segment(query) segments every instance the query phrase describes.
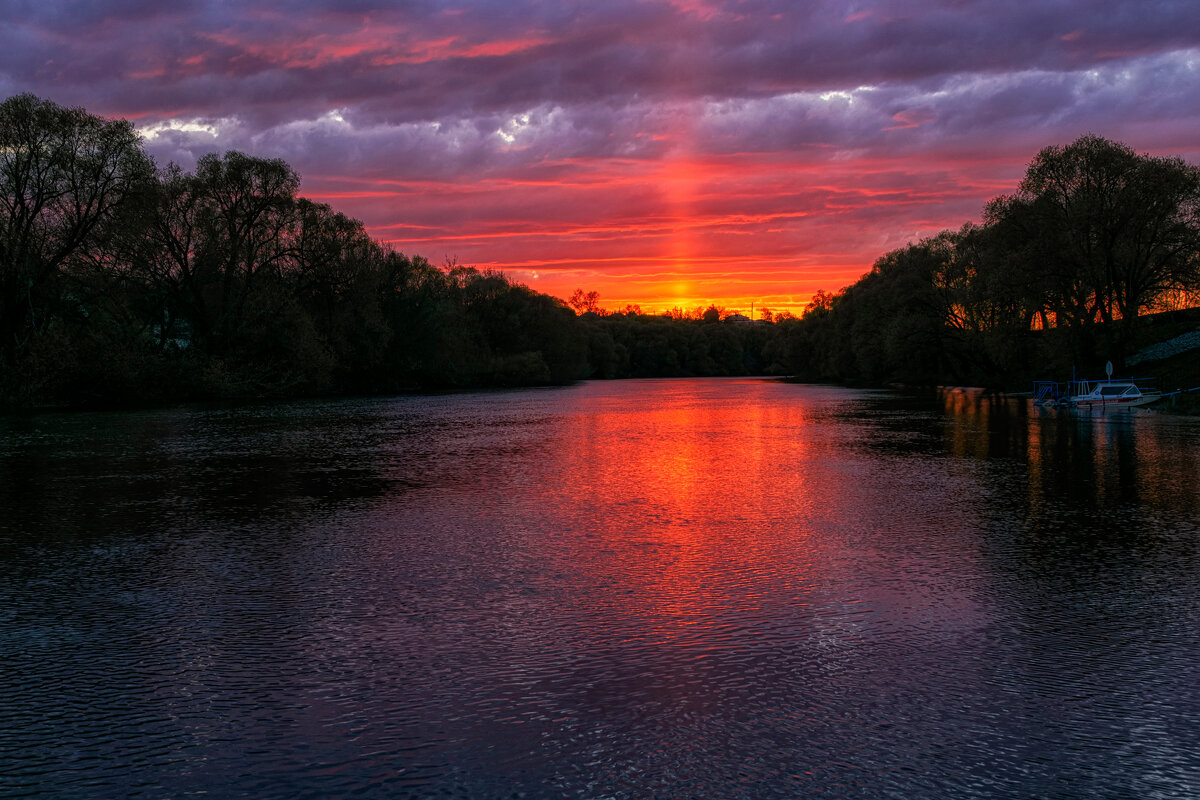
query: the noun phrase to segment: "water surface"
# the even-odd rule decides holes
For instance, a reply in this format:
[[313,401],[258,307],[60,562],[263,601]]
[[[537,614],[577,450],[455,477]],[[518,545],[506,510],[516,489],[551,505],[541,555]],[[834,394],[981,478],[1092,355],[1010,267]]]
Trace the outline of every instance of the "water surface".
[[587,383],[563,389],[125,413],[38,415],[0,421],[0,797],[747,797],[1194,797],[1200,795],[1200,482],[1200,420],[1144,412],[1089,416],[1040,412],[1023,402],[952,391],[928,399],[758,380],[667,380]]

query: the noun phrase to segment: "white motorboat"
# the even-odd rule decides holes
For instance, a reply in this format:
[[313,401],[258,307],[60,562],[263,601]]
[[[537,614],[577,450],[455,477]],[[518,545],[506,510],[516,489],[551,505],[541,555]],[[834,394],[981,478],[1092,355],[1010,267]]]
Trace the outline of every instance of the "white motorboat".
[[1131,380],[1110,380],[1075,382],[1072,387],[1075,391],[1059,402],[1064,405],[1077,408],[1091,408],[1136,407],[1148,405],[1160,399],[1162,393],[1156,389],[1143,388]]

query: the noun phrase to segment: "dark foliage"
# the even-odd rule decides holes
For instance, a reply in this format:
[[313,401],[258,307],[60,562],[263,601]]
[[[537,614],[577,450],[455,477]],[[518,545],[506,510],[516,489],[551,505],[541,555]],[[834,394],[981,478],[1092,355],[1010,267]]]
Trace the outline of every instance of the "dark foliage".
[[553,384],[591,377],[747,374],[771,367],[772,326],[705,325],[697,320],[643,316],[638,312],[605,316],[594,291],[572,298],[573,306],[514,282],[500,273],[452,265],[436,268],[424,259],[395,252],[370,239],[360,222],[298,195],[300,179],[286,163],[233,152],[205,155],[190,174],[173,165],[157,172],[132,127],[22,94],[0,107],[0,405],[161,403],[189,399]]
[[498,273],[405,256],[372,240],[360,222],[298,195],[300,178],[285,162],[235,153],[205,155],[190,174],[173,165],[157,171],[132,127],[22,94],[0,104],[0,405],[161,403],[187,399],[554,384],[589,378],[786,374],[847,382],[968,383],[1013,386],[1034,374],[1121,359],[1138,340],[1137,321],[1171,293],[1194,292],[1200,284],[1200,170],[1177,159],[1150,158],[1092,135],[1039,153],[1015,193],[989,203],[982,226],[968,225],[883,255],[863,279],[835,295],[819,293],[800,321],[785,315],[756,323],[714,307],[651,317],[633,306],[608,314],[594,292],[577,291],[567,303],[532,290]]
[[1002,388],[1026,385],[1033,376],[1069,376],[1072,366],[1092,371],[1110,358],[1120,371],[1137,337],[1139,320],[1173,294],[1193,297],[1200,284],[1200,170],[1179,160],[1138,155],[1128,148],[1092,135],[1066,146],[1045,148],[1032,162],[1016,193],[993,200],[986,208],[984,225],[943,233],[884,255],[864,278],[835,295],[819,294],[791,334],[788,366],[801,377],[869,383],[966,383]]

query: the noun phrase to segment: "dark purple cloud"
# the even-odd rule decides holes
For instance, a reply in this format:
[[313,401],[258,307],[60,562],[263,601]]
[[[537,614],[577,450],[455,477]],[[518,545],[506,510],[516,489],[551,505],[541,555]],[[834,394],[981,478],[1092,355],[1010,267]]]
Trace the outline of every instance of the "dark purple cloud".
[[[1200,157],[1200,4],[1192,2],[961,2],[954,0],[798,3],[787,0],[613,0],[609,2],[382,2],[335,0],[299,2],[25,2],[9,2],[0,35],[0,96],[30,91],[58,102],[135,120],[157,160],[191,166],[203,152],[235,149],[289,160],[314,191],[383,231],[425,230],[430,236],[395,237],[404,247],[469,242],[464,258],[497,265],[556,261],[543,254],[576,251],[571,277],[602,284],[610,258],[627,272],[639,254],[656,270],[675,253],[674,270],[749,246],[747,271],[794,253],[795,296],[811,292],[813,277],[842,269],[850,281],[884,247],[972,219],[988,197],[1011,188],[1037,150],[1093,131],[1138,149]],[[642,233],[617,248],[615,234],[590,256],[580,243],[584,226]],[[539,227],[559,232],[539,242],[530,233]]]

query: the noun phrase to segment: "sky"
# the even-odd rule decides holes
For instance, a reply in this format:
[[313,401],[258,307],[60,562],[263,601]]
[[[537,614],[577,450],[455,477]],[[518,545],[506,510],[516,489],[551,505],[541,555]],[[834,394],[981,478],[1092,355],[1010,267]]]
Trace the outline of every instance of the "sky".
[[797,0],[520,0],[468,2],[347,0],[164,2],[153,0],[0,0],[0,98],[23,92],[136,124],[157,163],[193,168],[201,154],[233,150],[286,161],[302,176],[301,194],[362,220],[374,237],[411,256],[503,271],[512,279],[565,299],[576,289],[599,292],[602,306],[657,311],[717,304],[731,310],[799,310],[817,290],[835,291],[855,281],[886,251],[978,219],[987,200],[1013,191],[1038,150],[1092,133],[1125,143],[1137,151],[1200,162],[1200,4],[1192,0],[926,0],[871,2],[801,2]]

